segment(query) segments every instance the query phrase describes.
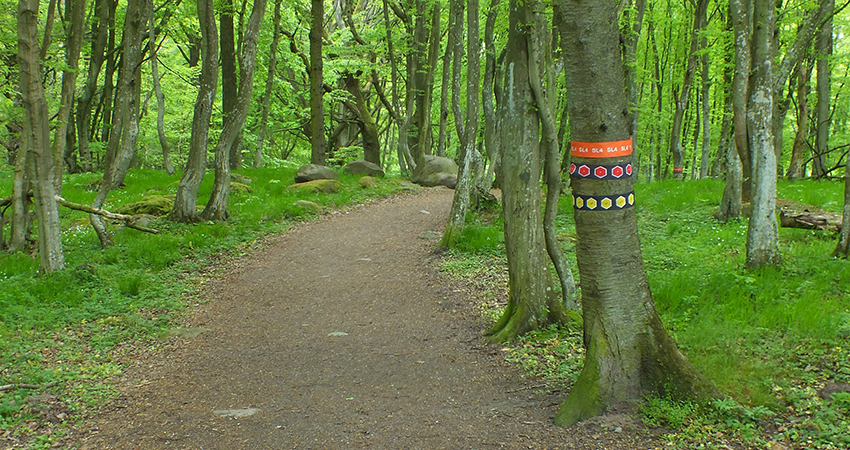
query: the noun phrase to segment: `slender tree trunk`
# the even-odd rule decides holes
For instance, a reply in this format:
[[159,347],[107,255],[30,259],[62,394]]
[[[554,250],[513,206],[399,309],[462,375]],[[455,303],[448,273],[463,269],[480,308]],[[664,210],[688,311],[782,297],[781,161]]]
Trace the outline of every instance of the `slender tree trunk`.
[[740,0],[730,0],[730,16],[733,24],[735,48],[735,69],[732,86],[734,137],[735,143],[742,169],[742,197],[744,201],[749,201],[751,197],[752,160],[750,151],[747,124],[747,98],[749,97],[748,86],[750,70],[752,63],[750,36],[752,28],[752,23],[747,2]]
[[671,130],[670,151],[673,156],[674,174],[674,179],[684,179],[684,151],[681,144],[682,124],[690,97],[690,91],[697,62],[697,51],[699,47],[700,33],[705,27],[708,0],[697,0],[692,33],[690,39],[690,50],[687,65],[679,94],[675,101],[675,110],[673,120],[673,126]]
[[465,220],[470,201],[470,193],[472,182],[473,158],[476,151],[477,134],[479,118],[479,97],[480,63],[479,52],[480,48],[479,25],[479,5],[478,0],[467,0],[467,87],[466,135],[463,141],[465,145],[459,158],[458,179],[446,230],[440,242],[440,246],[450,248],[456,245],[464,228]]
[[189,153],[184,171],[177,189],[174,205],[169,217],[172,221],[185,222],[194,222],[198,220],[197,205],[198,190],[205,173],[210,118],[216,95],[216,90],[218,82],[218,37],[212,0],[197,0],[197,11],[200,25],[202,70],[200,76],[200,86],[194,108]]
[[481,187],[487,191],[491,188],[494,174],[498,172],[501,164],[501,154],[499,136],[497,129],[497,118],[495,108],[494,88],[496,67],[496,53],[494,41],[495,24],[498,14],[500,0],[491,0],[486,19],[484,40],[485,56],[485,67],[482,91],[482,106],[484,118],[484,146],[490,162],[488,172],[485,176],[485,185]]
[[92,169],[92,157],[89,145],[89,137],[91,133],[91,116],[92,104],[98,85],[98,80],[104,60],[104,54],[109,33],[109,18],[112,7],[109,0],[95,0],[95,17],[92,21],[91,32],[92,39],[89,65],[86,83],[81,96],[77,103],[76,115],[77,131],[77,137],[82,170],[89,173]]
[[27,160],[32,181],[38,226],[38,244],[40,268],[42,272],[50,272],[63,269],[65,264],[61,241],[61,226],[55,198],[54,161],[50,149],[50,136],[47,105],[44,89],[41,83],[41,73],[39,61],[38,30],[38,0],[19,0],[17,12],[18,54],[18,64],[20,85],[24,115],[23,138],[24,147],[20,150],[28,153]]
[[78,63],[82,44],[82,34],[86,4],[85,0],[66,0],[65,5],[66,9],[67,35],[65,41],[65,59],[66,67],[63,71],[60,104],[56,117],[57,126],[55,130],[52,151],[54,162],[54,178],[56,192],[61,194],[62,181],[64,165],[65,149],[67,142],[67,131],[75,93]]
[[[219,15],[219,41],[220,49],[222,112],[224,120],[235,111],[237,100],[237,94],[238,81],[236,63],[236,54],[234,30],[234,6],[232,0],[222,0]],[[238,168],[241,164],[240,146],[235,140],[233,146],[227,149],[230,167],[231,170]]]
[[[731,116],[737,113],[733,111],[733,90],[732,82],[735,70],[734,65],[727,60],[726,69],[724,73],[724,85],[726,86],[723,128],[721,139],[721,144],[718,151],[723,152],[722,156],[726,167],[726,176],[718,220],[725,222],[740,217],[742,210],[742,197],[743,175],[742,166],[734,139],[730,139]],[[727,29],[731,29],[732,25],[730,17]]]
[[268,0],[255,0],[249,20],[243,36],[240,57],[240,78],[238,89],[237,103],[233,113],[224,118],[224,125],[217,145],[215,149],[215,177],[211,196],[201,216],[202,220],[215,220],[222,221],[228,218],[227,210],[230,187],[230,169],[229,152],[243,127],[250,108],[256,63],[256,56],[260,29]]
[[[567,426],[593,416],[622,403],[638,403],[648,395],[668,395],[680,398],[713,396],[716,391],[688,362],[678,350],[662,325],[650,293],[642,260],[633,200],[633,182],[631,177],[601,180],[582,176],[580,171],[572,183],[576,209],[577,256],[581,280],[586,354],[584,367],[569,396],[555,419],[556,425]],[[628,138],[629,118],[621,113],[626,107],[623,72],[617,49],[617,20],[613,2],[583,2],[576,0],[560,0],[558,4],[562,16],[561,29],[566,60],[571,136],[576,140],[573,163],[581,165],[625,165],[634,159],[625,148],[629,145],[615,143]],[[608,154],[608,149],[620,150],[611,157],[597,157]],[[602,153],[584,151],[598,147]]]
[[431,24],[427,27],[427,2],[423,0],[416,0],[417,15],[412,46],[412,64],[415,69],[412,75],[413,87],[413,112],[410,126],[408,130],[408,143],[413,159],[418,162],[422,156],[431,153],[432,140],[431,123],[431,106],[434,69],[438,59],[440,34],[440,1],[434,2],[431,12]]
[[810,89],[809,84],[811,77],[811,69],[807,61],[801,61],[797,78],[797,101],[796,120],[797,128],[791,154],[790,161],[786,176],[787,180],[797,180],[803,177],[803,157],[808,147],[807,139],[809,128],[809,109],[808,96]]
[[[539,6],[539,2],[526,0],[511,0],[503,90],[498,112],[502,146],[503,201],[505,242],[509,273],[509,300],[503,315],[488,332],[488,339],[495,342],[511,340],[529,331],[535,330],[553,323],[566,321],[568,317],[563,305],[554,292],[546,253],[541,207],[540,175],[542,171],[540,149],[540,126],[538,114],[528,106],[534,103],[529,70],[531,54],[529,34],[537,32],[538,24],[533,13]],[[618,59],[620,53],[614,49]]]
[[274,17],[273,22],[274,26],[272,42],[269,52],[269,64],[264,93],[262,99],[262,111],[260,124],[260,128],[258,134],[254,160],[254,167],[258,168],[263,166],[263,152],[268,124],[270,101],[276,73],[277,55],[277,48],[279,44],[281,29],[281,6],[282,0],[276,0],[274,8]]
[[153,10],[151,10],[150,23],[150,37],[149,41],[150,45],[150,50],[151,72],[155,95],[157,100],[157,133],[162,152],[164,169],[168,175],[173,175],[175,170],[171,161],[170,153],[170,149],[165,132],[164,126],[165,104],[164,95],[161,86],[158,65],[158,59],[156,37],[156,27],[155,27]]
[[838,243],[833,253],[834,256],[842,256],[846,258],[850,255],[850,153],[846,157],[845,165],[844,186],[844,204],[842,218],[842,226],[840,230]]
[[[634,142],[638,141],[637,131],[638,127],[639,110],[638,105],[638,90],[636,72],[635,68],[637,60],[637,47],[641,32],[643,19],[646,7],[646,0],[635,0],[633,8],[628,9],[625,13],[627,17],[626,23],[629,25],[629,29],[624,32],[623,44],[625,49],[624,54],[624,70],[629,97],[630,109],[632,119],[631,128],[631,135],[633,136]],[[629,4],[633,1],[629,0]]]
[[325,165],[326,161],[327,147],[324,125],[323,82],[323,61],[322,52],[324,30],[323,26],[324,16],[324,7],[323,0],[312,0],[311,5],[312,18],[309,36],[310,40],[310,87],[311,121],[311,164]]
[[709,76],[709,57],[707,51],[708,46],[707,39],[704,34],[701,39],[701,43],[700,48],[706,51],[701,58],[701,73],[702,91],[701,96],[702,118],[702,130],[701,149],[699,178],[702,179],[709,177],[710,159],[711,116],[710,111],[710,92],[711,82]]
[[359,79],[351,74],[346,74],[344,81],[346,90],[352,95],[354,102],[351,108],[357,117],[357,120],[363,142],[364,160],[368,161],[380,166],[381,162],[380,144],[379,140],[378,127],[370,111],[360,85]]
[[813,162],[813,177],[820,178],[826,176],[827,169],[826,164],[826,155],[828,151],[828,144],[830,121],[830,66],[829,59],[832,53],[832,12],[834,8],[834,0],[829,0],[825,6],[829,18],[822,26],[816,38],[815,46],[817,53],[817,128],[816,153]]
[[29,229],[29,209],[30,201],[27,193],[30,189],[29,179],[27,175],[28,159],[29,153],[27,150],[30,144],[26,142],[27,136],[22,130],[18,150],[15,156],[15,168],[13,182],[11,227],[9,243],[7,248],[10,253],[20,252],[24,250],[26,246]]
[[[453,41],[452,60],[452,109],[456,133],[458,137],[459,147],[459,152],[463,152],[466,147],[466,132],[464,122],[464,116],[461,107],[461,82],[463,39],[463,21],[459,19],[454,22],[454,28],[448,32],[456,34],[454,39],[449,39]],[[451,9],[449,14],[458,18],[462,17],[465,5],[465,3],[459,0],[452,0],[451,6],[454,6],[454,14]]]
[[781,260],[778,244],[778,227],[775,213],[777,172],[776,157],[774,146],[773,126],[774,98],[772,65],[773,45],[773,36],[775,24],[774,3],[769,0],[755,0],[753,12],[752,68],[747,109],[747,117],[750,145],[753,159],[752,198],[752,211],[749,222],[747,237],[747,266],[751,268],[771,264],[778,264]]
[[446,48],[442,58],[442,78],[440,94],[440,117],[437,150],[437,156],[446,157],[447,137],[447,124],[450,107],[448,95],[452,77],[451,67],[453,59],[455,42],[457,35],[453,31],[455,28],[455,22],[458,18],[456,12],[456,8],[455,1],[451,0],[449,1],[448,34]]

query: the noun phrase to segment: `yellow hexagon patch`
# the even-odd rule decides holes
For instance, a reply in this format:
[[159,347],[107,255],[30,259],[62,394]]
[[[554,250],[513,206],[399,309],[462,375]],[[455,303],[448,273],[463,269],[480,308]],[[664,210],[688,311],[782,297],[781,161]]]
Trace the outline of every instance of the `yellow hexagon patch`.
[[630,193],[628,197],[628,201],[629,205],[634,205],[635,201],[635,195],[634,193]]
[[580,197],[575,197],[575,206],[578,208],[583,208],[584,204],[584,200]]
[[619,196],[616,200],[616,205],[620,208],[624,208],[626,204],[627,199],[623,196]]
[[600,204],[605,210],[610,209],[613,203],[611,199],[607,197],[606,197],[601,200]]
[[587,208],[592,210],[597,208],[595,207],[599,206],[597,204],[597,200],[593,198],[588,198],[586,202]]

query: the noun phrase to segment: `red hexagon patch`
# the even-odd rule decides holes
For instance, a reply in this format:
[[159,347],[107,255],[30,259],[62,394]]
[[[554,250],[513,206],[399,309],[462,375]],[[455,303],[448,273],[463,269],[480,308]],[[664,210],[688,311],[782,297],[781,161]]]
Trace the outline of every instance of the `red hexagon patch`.
[[597,166],[594,170],[594,174],[597,178],[602,179],[606,177],[607,175],[607,168],[603,166]]
[[590,169],[587,165],[583,165],[578,168],[578,170],[579,174],[584,177],[586,177],[590,175]]

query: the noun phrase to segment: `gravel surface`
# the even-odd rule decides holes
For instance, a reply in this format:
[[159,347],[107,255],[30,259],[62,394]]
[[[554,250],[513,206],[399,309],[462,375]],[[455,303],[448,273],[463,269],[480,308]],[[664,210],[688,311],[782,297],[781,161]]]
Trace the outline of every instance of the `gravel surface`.
[[467,289],[438,271],[437,241],[426,232],[442,232],[454,192],[446,189],[427,189],[415,195],[405,195],[334,213],[266,241],[261,248],[227,264],[226,270],[203,287],[203,304],[192,313],[185,333],[178,333],[161,351],[143,354],[129,364],[120,381],[120,397],[78,429],[68,444],[84,449],[489,449],[656,449],[664,446],[629,415],[613,414],[564,429],[550,423],[565,395],[503,363],[500,347],[484,344],[481,337],[486,325],[472,310]]

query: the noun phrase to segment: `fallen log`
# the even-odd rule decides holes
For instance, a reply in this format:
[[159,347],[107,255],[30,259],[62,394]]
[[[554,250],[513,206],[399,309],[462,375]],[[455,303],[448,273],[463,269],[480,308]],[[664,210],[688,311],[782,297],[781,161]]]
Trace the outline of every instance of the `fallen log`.
[[780,212],[780,223],[781,227],[792,228],[811,229],[815,229],[838,232],[842,224],[842,216],[838,214],[820,212],[798,211],[783,209]]
[[114,220],[122,221],[128,227],[152,234],[159,234],[158,230],[153,229],[140,225],[136,223],[140,216],[134,216],[114,213],[101,209],[94,208],[89,205],[80,204],[71,202],[59,196],[55,197],[57,203],[70,209],[71,209],[98,215]]

